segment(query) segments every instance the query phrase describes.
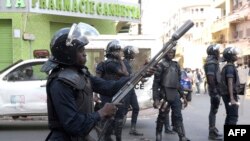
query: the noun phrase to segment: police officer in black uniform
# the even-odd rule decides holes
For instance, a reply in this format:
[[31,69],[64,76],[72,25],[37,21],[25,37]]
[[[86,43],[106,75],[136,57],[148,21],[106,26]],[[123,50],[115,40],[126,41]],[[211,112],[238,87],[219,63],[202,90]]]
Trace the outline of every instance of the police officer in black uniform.
[[[131,127],[129,134],[137,136],[142,136],[143,134],[138,132],[136,129],[137,118],[139,113],[139,106],[137,96],[134,89],[132,90],[131,90],[129,94],[125,97],[125,112],[124,114],[126,115],[130,106],[132,107]],[[135,46],[127,45],[123,50],[124,56],[124,60],[123,60],[126,67],[130,75],[134,73],[133,70],[134,69],[132,64],[136,54],[140,53],[139,52],[138,48],[134,47]]]
[[89,35],[91,34],[95,35],[98,33],[92,26],[83,23],[73,24],[71,28],[63,28],[57,31],[51,40],[50,47],[53,56],[44,64],[41,70],[50,74],[49,75],[46,87],[47,95],[48,119],[49,128],[51,131],[45,141],[91,141],[94,139],[88,134],[98,121],[105,118],[109,118],[115,114],[117,107],[113,104],[108,103],[102,108],[96,112],[92,112],[93,108],[93,91],[106,95],[112,95],[116,93],[122,85],[124,85],[127,80],[111,81],[107,81],[97,77],[93,77],[88,71],[87,67],[85,66],[86,60],[86,55],[84,46],[88,44],[88,40],[85,35]]
[[220,89],[219,84],[221,80],[220,81],[221,76],[220,78],[219,58],[219,51],[220,47],[218,44],[214,44],[207,47],[207,55],[206,62],[204,66],[204,68],[208,85],[208,90],[210,98],[210,104],[209,123],[209,134],[208,138],[211,140],[222,140],[222,135],[221,135],[216,127],[216,115],[218,111],[219,106],[221,97],[220,93]]
[[156,123],[156,141],[161,141],[162,139],[162,134],[161,134],[164,122],[165,122],[167,110],[164,109],[166,109],[170,106],[172,111],[171,116],[172,114],[172,118],[173,130],[177,132],[179,137],[179,141],[187,141],[190,139],[186,138],[183,122],[183,119],[181,111],[182,109],[182,103],[180,98],[182,97],[184,101],[185,106],[187,106],[187,102],[183,92],[183,90],[180,83],[181,77],[181,71],[178,62],[172,60],[175,56],[176,49],[172,48],[166,55],[164,59],[160,62],[154,76],[153,87],[153,93],[154,107],[159,107],[159,105],[161,98],[163,99],[163,103],[160,108],[158,117]]
[[224,49],[223,54],[223,58],[225,62],[226,60],[226,64],[223,68],[221,72],[221,87],[220,85],[221,90],[222,98],[224,102],[226,110],[226,114],[225,125],[236,125],[238,120],[238,108],[239,110],[238,96],[237,96],[240,85],[239,79],[238,72],[234,64],[234,63],[237,59],[237,54],[238,56],[239,51],[237,48],[233,47],[228,47]]
[[[106,49],[106,57],[107,59],[105,61],[98,64],[96,70],[96,74],[102,78],[106,80],[117,80],[124,76],[129,76],[129,74],[123,61],[122,60],[122,45],[120,41],[118,40],[113,40],[109,42]],[[124,113],[124,104],[118,106],[118,110],[116,113],[115,118],[113,122],[113,124],[109,125],[114,127],[107,128],[110,129],[114,129],[114,132],[116,137],[116,141],[121,141],[122,132]],[[100,96],[102,103],[104,104],[112,101],[112,96]],[[106,141],[110,141],[112,140],[111,136],[112,132],[112,130],[107,130],[109,131],[105,132],[104,139]]]

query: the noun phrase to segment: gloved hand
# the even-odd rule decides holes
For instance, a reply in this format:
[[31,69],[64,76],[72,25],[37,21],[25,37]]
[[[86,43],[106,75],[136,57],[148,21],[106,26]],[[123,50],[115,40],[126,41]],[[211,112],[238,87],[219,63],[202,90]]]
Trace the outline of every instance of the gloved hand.
[[102,107],[99,111],[98,109],[98,112],[100,115],[102,119],[109,118],[115,115],[115,114],[118,109],[115,105],[115,104],[110,103],[106,103],[103,108]]
[[154,108],[157,109],[158,109],[160,105],[160,101],[158,100],[154,100],[153,105]]
[[146,75],[145,73],[144,78],[146,77],[150,77],[151,76],[156,72],[157,68],[158,67],[152,67],[146,70]]

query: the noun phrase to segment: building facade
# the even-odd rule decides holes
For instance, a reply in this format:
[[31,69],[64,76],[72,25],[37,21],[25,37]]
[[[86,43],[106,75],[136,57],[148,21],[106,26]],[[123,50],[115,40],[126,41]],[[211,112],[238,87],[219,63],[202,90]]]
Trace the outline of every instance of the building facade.
[[213,5],[211,5],[215,8],[219,8],[221,11],[221,16],[213,23],[211,28],[212,34],[212,38],[213,42],[222,44],[223,47],[231,46],[235,46],[239,48],[240,48],[242,53],[240,55],[241,59],[237,60],[239,64],[246,65],[250,66],[250,0],[213,0]]
[[[167,29],[166,36],[171,39],[171,36],[185,21],[189,19],[193,21],[194,22],[194,26],[190,29],[178,43],[179,53],[183,58],[183,67],[185,68],[189,68],[193,69],[198,68],[202,68],[203,66],[203,60],[205,53],[206,47],[206,43],[204,43],[208,40],[209,36],[204,36],[206,27],[208,27],[210,22],[214,20],[214,16],[215,18],[219,13],[215,10],[211,8],[211,2],[208,0],[203,1],[199,0],[194,0],[190,1],[182,1],[182,5],[176,9],[166,21],[165,24],[165,28]],[[203,38],[206,37],[206,39]]]
[[[50,39],[57,30],[63,27],[70,27],[74,23],[83,22],[93,26],[102,34],[109,34],[114,35],[118,33],[123,26],[123,23],[131,22],[135,23],[140,22],[140,5],[137,3],[127,3],[123,1],[111,0],[1,0],[0,3],[0,70],[16,61],[20,59],[26,59],[33,58],[33,51],[39,49],[45,49],[49,50]],[[99,54],[103,53],[103,49],[101,50],[96,50],[95,54]],[[94,58],[88,58],[88,60],[94,60]]]

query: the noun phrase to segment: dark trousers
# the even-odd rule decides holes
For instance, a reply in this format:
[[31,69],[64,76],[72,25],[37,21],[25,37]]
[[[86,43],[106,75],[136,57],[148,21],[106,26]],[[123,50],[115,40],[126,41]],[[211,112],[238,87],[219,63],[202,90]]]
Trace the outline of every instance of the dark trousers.
[[209,127],[215,127],[216,123],[216,115],[218,111],[219,106],[221,97],[217,94],[218,95],[211,95],[210,93],[210,106],[209,121]]
[[125,105],[124,114],[126,115],[130,106],[132,107],[132,115],[131,124],[134,124],[134,126],[137,122],[137,120],[139,112],[139,106],[137,96],[134,90],[132,90],[125,98],[124,103],[125,101]]
[[[174,100],[172,101],[168,101],[169,106],[170,106],[172,114],[171,112],[171,115],[172,123],[175,129],[176,128],[177,128],[183,125],[183,120],[181,111],[182,107],[182,105],[179,94],[176,94],[176,96]],[[159,110],[159,113],[157,118],[156,131],[158,132],[162,132],[163,124],[165,123],[166,117],[166,115],[167,117],[169,112],[168,108],[170,107],[166,107],[167,109],[163,111],[161,110]]]
[[[223,99],[226,111],[226,114],[225,125],[236,125],[238,120],[238,112],[239,106],[237,105],[229,105],[230,99],[230,97],[228,93],[227,95],[223,95],[222,98]],[[234,97],[237,102],[238,100],[238,98],[236,94],[234,94]]]

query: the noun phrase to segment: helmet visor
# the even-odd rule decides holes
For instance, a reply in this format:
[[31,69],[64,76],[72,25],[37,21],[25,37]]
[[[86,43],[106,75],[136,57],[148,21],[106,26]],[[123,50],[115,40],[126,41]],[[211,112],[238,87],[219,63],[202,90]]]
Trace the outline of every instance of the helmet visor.
[[218,44],[217,44],[213,46],[213,50],[215,51],[220,49],[220,45]]
[[73,46],[72,43],[73,40],[78,39],[76,40],[80,40],[84,39],[84,37],[92,36],[96,36],[100,35],[98,31],[95,28],[88,24],[84,23],[80,23],[78,24],[73,24],[69,32],[68,37],[66,43],[67,46]]
[[239,48],[233,47],[231,48],[229,49],[231,50],[229,50],[231,54],[238,55],[242,54],[241,53],[241,50]]
[[140,53],[139,52],[139,49],[138,48],[133,46],[131,49],[132,52],[136,54]]

